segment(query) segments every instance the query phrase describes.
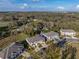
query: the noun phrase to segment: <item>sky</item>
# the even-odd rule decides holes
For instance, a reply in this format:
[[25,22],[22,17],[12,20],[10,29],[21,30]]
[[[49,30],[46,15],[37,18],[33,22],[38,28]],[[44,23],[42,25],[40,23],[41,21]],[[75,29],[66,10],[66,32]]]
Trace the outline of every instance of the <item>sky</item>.
[[79,11],[79,0],[0,0],[0,11]]

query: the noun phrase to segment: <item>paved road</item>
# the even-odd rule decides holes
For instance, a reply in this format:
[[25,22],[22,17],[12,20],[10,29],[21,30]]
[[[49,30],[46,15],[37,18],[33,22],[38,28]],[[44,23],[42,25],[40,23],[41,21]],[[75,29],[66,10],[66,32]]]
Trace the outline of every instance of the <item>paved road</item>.
[[70,38],[68,39],[67,37],[66,41],[69,42],[78,43],[79,41],[79,39]]

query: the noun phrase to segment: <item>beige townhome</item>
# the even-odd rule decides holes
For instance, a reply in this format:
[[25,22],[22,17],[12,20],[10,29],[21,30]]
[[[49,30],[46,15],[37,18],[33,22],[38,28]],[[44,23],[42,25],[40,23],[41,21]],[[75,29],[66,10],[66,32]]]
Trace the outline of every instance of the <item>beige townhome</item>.
[[60,33],[61,36],[72,37],[76,36],[76,32],[74,30],[70,29],[62,29],[61,28]]

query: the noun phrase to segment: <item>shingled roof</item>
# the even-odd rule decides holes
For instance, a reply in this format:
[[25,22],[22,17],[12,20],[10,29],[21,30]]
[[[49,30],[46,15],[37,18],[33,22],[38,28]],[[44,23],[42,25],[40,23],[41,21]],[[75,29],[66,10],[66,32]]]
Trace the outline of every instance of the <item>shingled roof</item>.
[[74,30],[70,29],[62,29],[59,31],[66,32],[76,32]]
[[40,41],[45,41],[45,38],[39,35],[37,35],[31,38],[26,39],[26,40],[29,44],[32,43],[36,43]]
[[52,32],[44,33],[40,33],[43,34],[49,37],[60,35],[56,32],[50,31]]

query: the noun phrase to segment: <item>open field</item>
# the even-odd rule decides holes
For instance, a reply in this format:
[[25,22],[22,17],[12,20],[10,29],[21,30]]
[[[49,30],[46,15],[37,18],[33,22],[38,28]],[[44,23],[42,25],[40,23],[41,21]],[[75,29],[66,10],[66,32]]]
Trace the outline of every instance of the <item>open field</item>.
[[4,39],[0,40],[0,48],[4,48],[11,44],[12,43],[17,41],[21,41],[26,39],[26,35],[22,33],[19,33],[21,34],[17,34],[16,36],[11,36]]

